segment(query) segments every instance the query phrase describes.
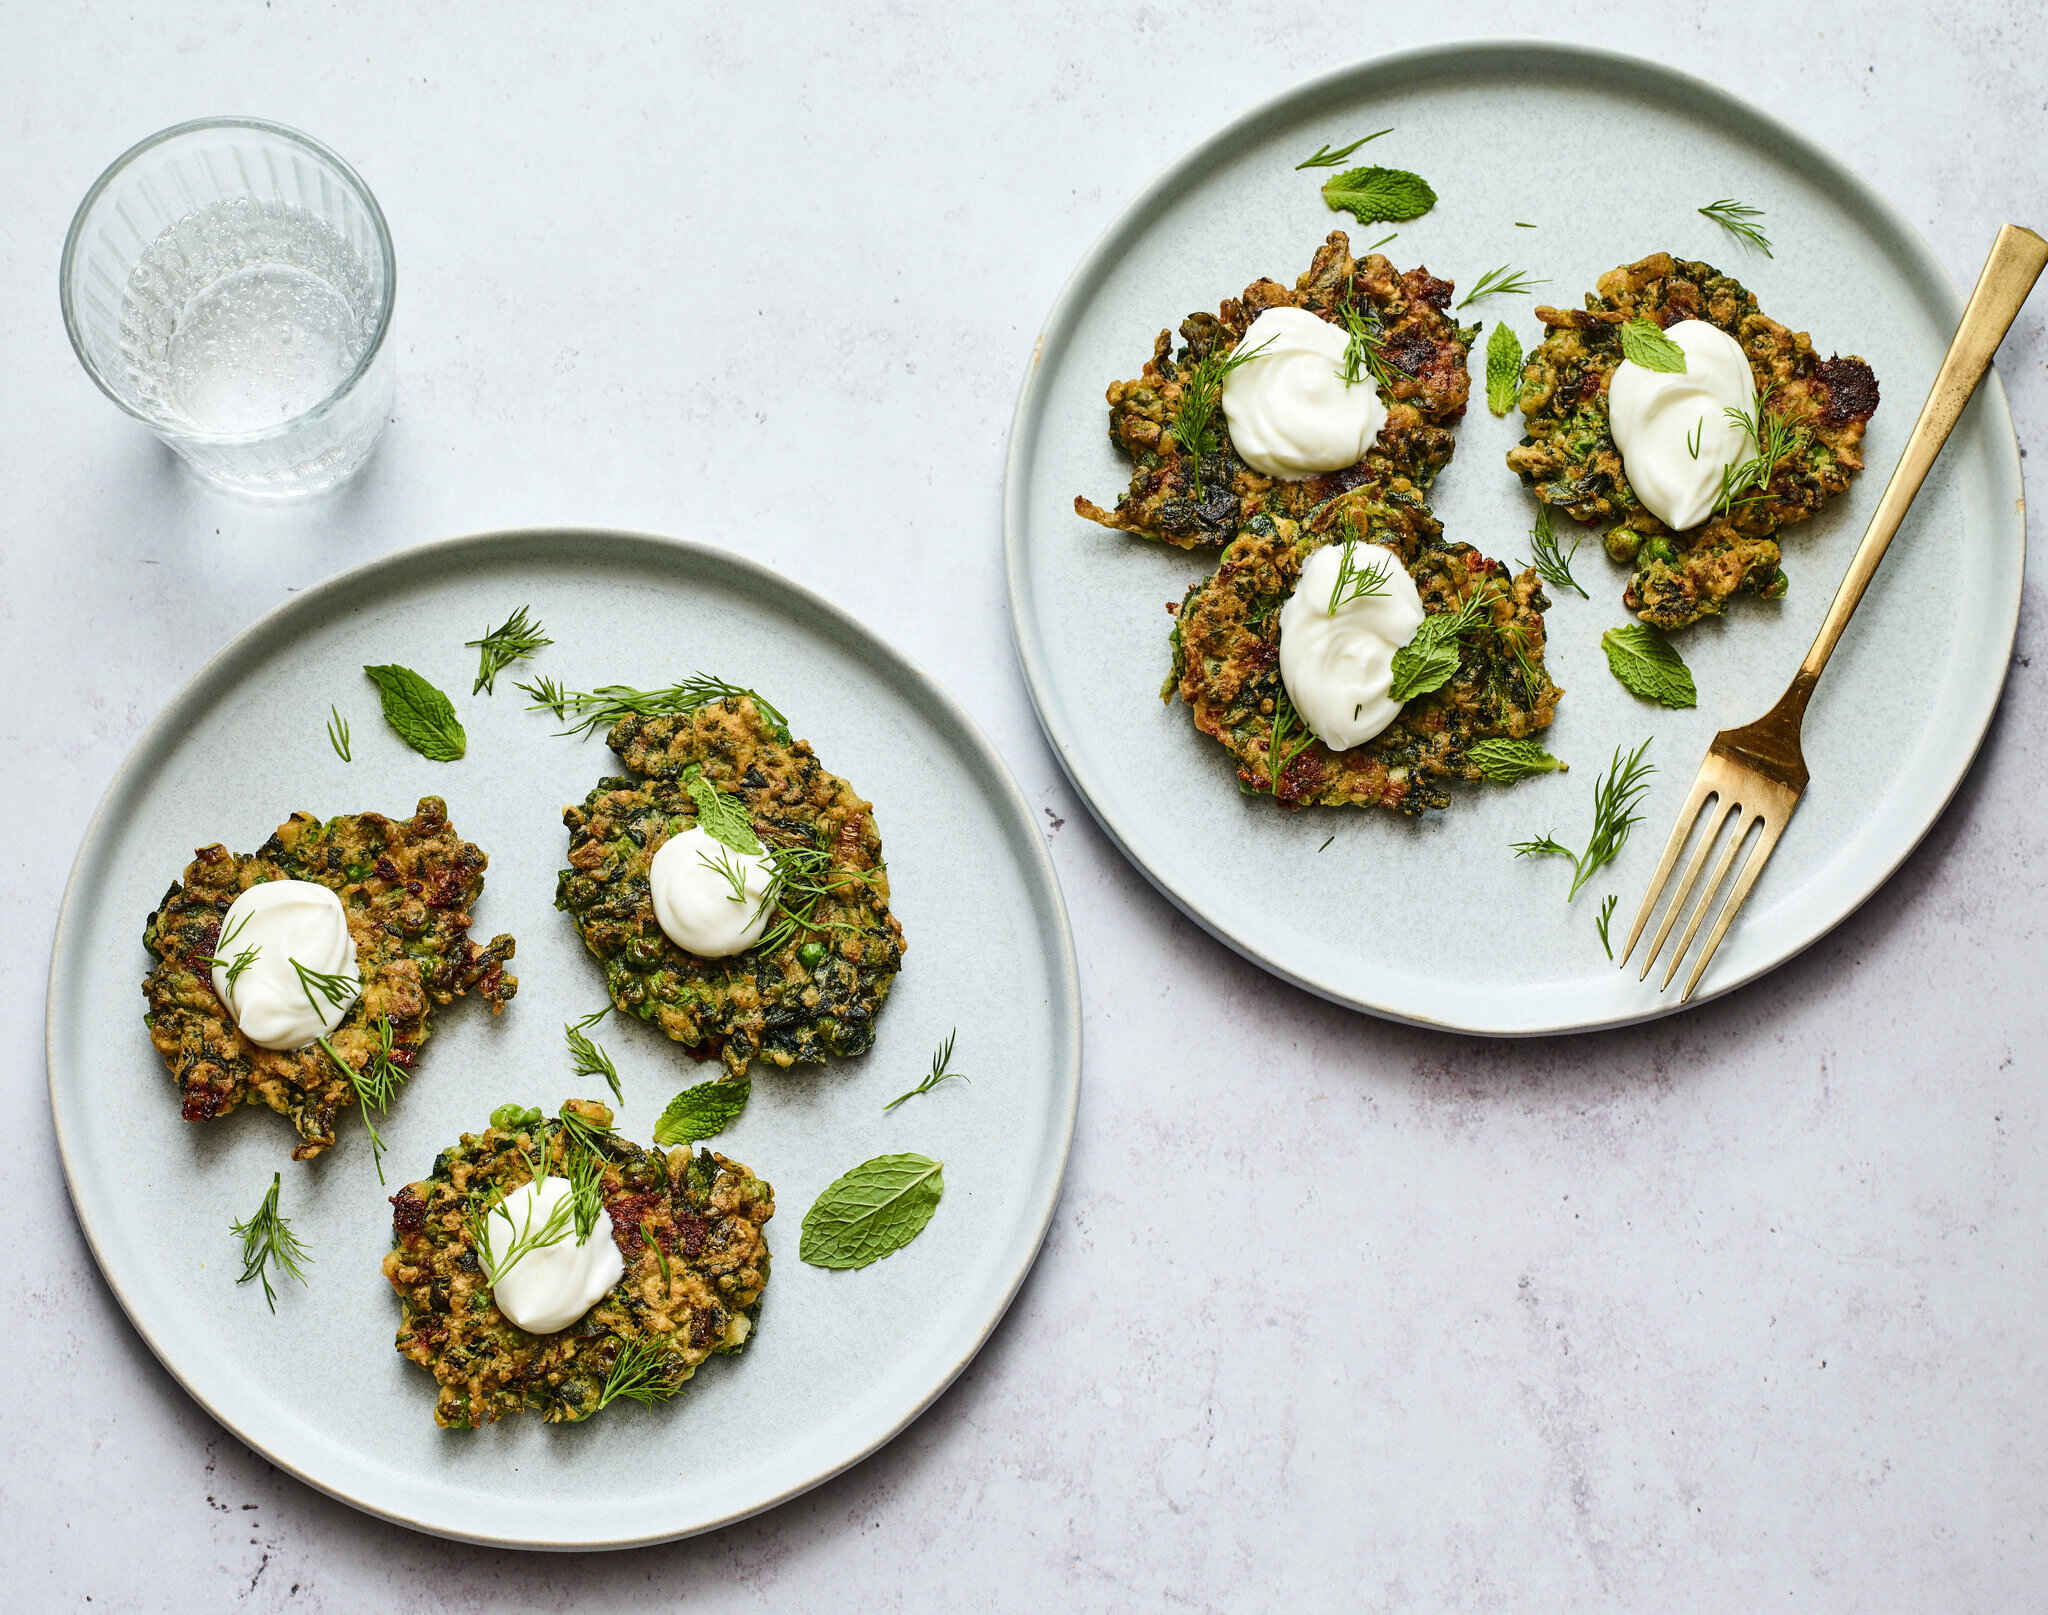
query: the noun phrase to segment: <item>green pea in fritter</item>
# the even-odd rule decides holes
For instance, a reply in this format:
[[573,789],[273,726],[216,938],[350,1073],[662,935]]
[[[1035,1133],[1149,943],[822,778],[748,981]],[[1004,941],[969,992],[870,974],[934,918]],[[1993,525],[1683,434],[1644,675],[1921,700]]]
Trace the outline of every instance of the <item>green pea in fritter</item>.
[[[1251,518],[1226,549],[1213,576],[1191,587],[1175,618],[1171,670],[1162,698],[1178,696],[1191,707],[1196,728],[1216,738],[1235,760],[1241,790],[1273,795],[1287,806],[1382,806],[1413,816],[1449,804],[1448,784],[1485,777],[1464,755],[1473,742],[1494,737],[1528,738],[1551,723],[1561,693],[1544,667],[1546,597],[1533,570],[1515,577],[1465,544],[1443,544],[1441,527],[1413,488],[1383,494],[1364,488],[1326,508],[1307,526],[1264,514]],[[1279,615],[1313,550],[1348,536],[1363,539],[1396,552],[1416,584],[1427,614],[1455,610],[1483,587],[1496,597],[1461,643],[1459,670],[1444,687],[1408,702],[1389,728],[1363,745],[1333,753],[1305,729],[1286,694],[1279,667]]]
[[[570,867],[560,874],[556,898],[603,967],[612,1003],[657,1027],[700,1059],[717,1058],[736,1077],[758,1056],[779,1067],[861,1054],[873,1044],[876,1017],[900,966],[905,943],[889,904],[889,884],[871,804],[820,764],[810,746],[767,721],[750,697],[728,697],[680,715],[624,716],[609,731],[608,743],[636,777],[603,779],[582,805],[565,809]],[[652,905],[648,871],[666,839],[697,823],[697,809],[687,784],[698,775],[740,802],[777,867],[776,914],[760,944],[731,958],[706,959],[680,948],[661,930]]]
[[[548,1422],[578,1422],[623,1393],[646,1401],[671,1395],[711,1355],[738,1353],[749,1339],[770,1267],[763,1226],[774,1213],[772,1189],[751,1171],[710,1150],[649,1151],[608,1131],[613,1113],[599,1102],[570,1099],[562,1108],[577,1124],[498,1112],[489,1128],[440,1153],[429,1176],[392,1195],[394,1242],[381,1267],[402,1304],[396,1349],[431,1372],[439,1385],[434,1418],[441,1427],[474,1428],[525,1409],[537,1409]],[[600,1193],[624,1267],[623,1278],[574,1324],[551,1335],[529,1335],[498,1311],[472,1232],[496,1192],[510,1193],[529,1181],[542,1147],[552,1175],[568,1176],[572,1151],[591,1150],[601,1159]],[[619,1388],[629,1369],[639,1392]]]
[[297,812],[253,855],[234,854],[218,843],[203,848],[145,923],[144,945],[157,961],[143,982],[151,1040],[181,1090],[186,1121],[212,1121],[244,1103],[261,1103],[290,1118],[300,1138],[293,1158],[310,1160],[335,1143],[335,1117],[358,1102],[354,1083],[318,1045],[292,1051],[263,1050],[240,1035],[229,1008],[215,995],[208,962],[218,948],[222,918],[240,892],[265,881],[291,879],[320,883],[338,893],[356,951],[362,994],[326,1041],[357,1071],[365,1070],[383,1042],[375,1022],[389,1022],[391,1064],[409,1072],[429,1035],[431,1011],[476,988],[495,1014],[516,993],[517,979],[504,971],[516,948],[512,936],[500,934],[480,949],[469,937],[470,910],[483,889],[487,856],[453,830],[442,798],[422,797],[410,821],[368,812],[325,820]]
[[[1583,521],[1605,524],[1604,544],[1611,558],[1634,567],[1623,602],[1649,623],[1672,630],[1719,612],[1739,592],[1777,599],[1785,590],[1777,532],[1817,512],[1862,467],[1860,440],[1878,402],[1878,384],[1867,363],[1858,357],[1818,358],[1807,333],[1792,331],[1760,312],[1753,293],[1707,264],[1659,253],[1602,275],[1584,310],[1536,309],[1549,332],[1525,362],[1519,399],[1527,434],[1506,460],[1541,501]],[[1622,357],[1617,328],[1638,316],[1665,327],[1686,319],[1705,320],[1731,335],[1747,354],[1762,406],[1793,429],[1793,439],[1764,482],[1698,527],[1677,535],[1642,505],[1629,484],[1607,420],[1607,387]]]
[[[1179,328],[1185,344],[1175,356],[1170,332],[1162,331],[1139,379],[1112,383],[1108,390],[1110,440],[1133,464],[1131,483],[1111,512],[1077,495],[1075,512],[1106,527],[1188,548],[1225,545],[1256,512],[1299,520],[1332,497],[1362,485],[1404,478],[1426,490],[1452,456],[1452,427],[1465,413],[1469,390],[1466,356],[1476,326],[1461,329],[1448,315],[1452,285],[1419,268],[1400,275],[1380,253],[1355,260],[1344,232],[1332,232],[1293,291],[1262,278],[1214,314],[1192,313]],[[1365,460],[1353,467],[1295,482],[1271,478],[1247,466],[1232,449],[1220,405],[1213,416],[1212,448],[1199,459],[1175,438],[1185,380],[1203,356],[1232,351],[1259,314],[1274,307],[1303,308],[1340,327],[1347,304],[1375,324],[1387,385],[1379,388],[1388,417]]]

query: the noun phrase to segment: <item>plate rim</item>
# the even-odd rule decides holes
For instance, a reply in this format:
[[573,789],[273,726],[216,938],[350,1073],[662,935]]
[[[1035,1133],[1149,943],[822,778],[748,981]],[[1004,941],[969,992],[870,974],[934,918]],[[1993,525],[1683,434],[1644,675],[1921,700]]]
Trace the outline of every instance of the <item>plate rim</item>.
[[[780,1506],[858,1465],[897,1438],[946,1392],[998,1329],[1041,1253],[1064,1189],[1078,1116],[1083,1021],[1079,974],[1071,921],[1055,867],[1009,765],[961,704],[915,662],[840,605],[765,563],[714,544],[634,529],[545,524],[453,535],[403,546],[330,576],[284,599],[234,635],[183,682],[126,751],[87,820],[67,875],[52,939],[43,1018],[46,1094],[67,1196],[93,1262],[132,1329],[178,1386],[224,1430],[267,1461],[314,1489],[367,1515],[437,1538],[481,1545],[557,1552],[604,1551],[655,1545],[711,1532]],[[180,712],[225,677],[235,661],[295,617],[318,613],[368,578],[462,551],[567,539],[627,544],[735,571],[752,584],[782,591],[899,669],[943,718],[950,720],[998,785],[997,802],[1032,852],[1026,872],[1046,900],[1058,949],[1047,965],[1054,982],[1053,1017],[1054,1078],[1064,1090],[1057,1163],[1029,1210],[1036,1229],[1002,1284],[1001,1299],[962,1353],[903,1415],[866,1445],[767,1498],[673,1530],[607,1538],[549,1539],[512,1536],[419,1519],[331,1483],[253,1436],[197,1388],[164,1350],[104,1256],[101,1238],[75,1184],[73,1151],[58,1096],[57,976],[68,942],[79,925],[80,884],[88,852],[98,842],[110,806],[142,763],[160,749]]]
[[[1793,162],[1853,209],[1875,217],[1914,248],[1952,326],[1961,318],[1962,298],[1918,227],[1827,148],[1732,91],[1664,63],[1603,47],[1537,36],[1438,41],[1366,57],[1300,81],[1257,102],[1174,159],[1116,213],[1071,270],[1035,336],[1013,408],[1005,456],[1003,502],[1005,602],[1012,644],[1039,727],[1064,774],[1096,824],[1127,862],[1181,913],[1262,971],[1333,1003],[1391,1022],[1494,1039],[1570,1035],[1639,1025],[1697,1008],[1743,988],[1793,960],[1862,908],[1896,873],[1938,823],[1974,765],[2005,691],[2001,678],[1975,718],[1967,745],[1929,812],[1889,861],[1875,859],[1842,911],[1775,956],[1680,1003],[1659,994],[1637,1011],[1524,1025],[1481,1024],[1395,1007],[1292,969],[1249,940],[1231,933],[1136,853],[1085,777],[1067,733],[1052,717],[1051,680],[1029,627],[1024,461],[1035,449],[1045,409],[1041,394],[1044,348],[1075,323],[1117,244],[1140,218],[1261,123],[1331,94],[1352,80],[1424,65],[1439,73],[1461,61],[1475,70],[1497,72],[1511,61],[1538,73],[1547,62],[1602,74],[1641,73],[1647,86],[1660,81],[1718,116],[1775,142]],[[2017,494],[2018,568],[1999,636],[2009,665],[2024,596],[2026,557],[2023,466],[2017,431],[1995,362],[1976,390],[1999,464]]]

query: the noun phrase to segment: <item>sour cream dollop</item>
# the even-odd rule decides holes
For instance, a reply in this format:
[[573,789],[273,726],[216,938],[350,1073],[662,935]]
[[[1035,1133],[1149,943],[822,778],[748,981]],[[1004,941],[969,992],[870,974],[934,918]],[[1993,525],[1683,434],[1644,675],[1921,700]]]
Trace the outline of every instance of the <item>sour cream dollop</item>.
[[1345,751],[1379,735],[1400,712],[1402,704],[1390,696],[1392,654],[1411,639],[1426,615],[1416,587],[1397,556],[1383,547],[1363,542],[1352,545],[1352,566],[1359,572],[1384,571],[1383,594],[1349,600],[1330,615],[1329,603],[1340,574],[1345,545],[1320,547],[1307,558],[1293,594],[1282,606],[1279,621],[1279,666],[1287,694],[1312,733],[1333,751]]
[[1235,352],[1264,350],[1226,375],[1220,394],[1232,444],[1244,462],[1266,475],[1298,481],[1318,473],[1346,468],[1362,460],[1384,423],[1387,412],[1369,375],[1347,387],[1341,371],[1348,340],[1344,330],[1301,308],[1281,307],[1266,310],[1253,322]]
[[[774,873],[769,858],[740,852],[721,843],[700,826],[692,826],[664,842],[651,861],[649,879],[655,916],[664,934],[680,948],[706,958],[734,956],[755,944],[767,929],[769,915],[766,901]],[[739,895],[725,872],[729,868],[741,876],[745,896]]]
[[[1628,481],[1644,505],[1675,531],[1699,526],[1711,512],[1720,491],[1723,469],[1744,459],[1748,435],[1723,412],[1729,407],[1753,415],[1755,403],[1753,375],[1740,345],[1719,327],[1701,320],[1683,320],[1663,332],[1685,352],[1687,369],[1680,375],[1649,370],[1624,358],[1611,378],[1607,397],[1611,433],[1621,452]],[[1699,443],[1696,457],[1689,442]]]
[[[236,898],[224,916],[211,974],[214,990],[229,1009],[242,1035],[262,1048],[283,1051],[305,1048],[339,1024],[361,991],[355,946],[342,904],[333,890],[317,883],[286,879],[253,885]],[[351,988],[336,1002],[318,986],[302,982],[293,960],[310,971],[345,978]],[[230,982],[228,965],[249,948],[256,950],[255,959]]]
[[[578,1243],[573,1222],[555,1243],[526,1249],[491,1290],[499,1310],[518,1328],[534,1334],[549,1334],[570,1326],[619,1282],[624,1270],[608,1213],[600,1207],[588,1238]],[[486,1221],[485,1232],[493,1269],[525,1230],[541,1231],[558,1205],[572,1196],[568,1180],[551,1175],[537,1183],[530,1181],[505,1196]]]

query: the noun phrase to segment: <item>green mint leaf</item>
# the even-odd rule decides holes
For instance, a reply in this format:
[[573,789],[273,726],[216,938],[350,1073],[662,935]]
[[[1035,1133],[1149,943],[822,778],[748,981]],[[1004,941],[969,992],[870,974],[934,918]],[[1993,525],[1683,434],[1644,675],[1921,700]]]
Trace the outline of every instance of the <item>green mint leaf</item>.
[[859,1269],[892,1254],[912,1241],[929,1223],[943,1193],[942,1164],[918,1153],[877,1156],[843,1174],[825,1189],[803,1218],[799,1256],[807,1264],[830,1269]]
[[1486,358],[1486,386],[1488,407],[1495,416],[1504,416],[1515,404],[1518,398],[1523,359],[1522,348],[1514,331],[1504,322],[1498,322],[1488,342]]
[[1428,212],[1438,199],[1435,192],[1420,176],[1405,170],[1371,166],[1351,169],[1326,181],[1320,190],[1331,211],[1350,211],[1361,224],[1408,221]]
[[697,777],[687,780],[687,786],[697,808],[699,826],[720,843],[738,852],[756,856],[763,855],[763,848],[745,810],[734,798],[722,794],[705,779]]
[[1410,641],[1395,652],[1391,664],[1391,694],[1393,699],[1403,703],[1439,689],[1457,673],[1459,665],[1458,625],[1451,620],[1458,614],[1446,612],[1427,616]]
[[1605,631],[1601,641],[1611,672],[1631,693],[1673,709],[1693,708],[1698,704],[1694,679],[1679,653],[1658,629],[1645,624],[1632,623]]
[[712,1080],[681,1091],[671,1100],[653,1129],[653,1141],[663,1146],[688,1145],[716,1136],[735,1121],[746,1107],[750,1094],[750,1079],[743,1077],[731,1080]]
[[1652,321],[1639,316],[1622,323],[1619,329],[1619,338],[1625,359],[1644,369],[1661,373],[1680,374],[1687,372],[1684,350]]
[[1504,738],[1490,738],[1478,742],[1466,750],[1467,759],[1491,781],[1508,784],[1537,774],[1568,769],[1568,765],[1545,751],[1535,741]]
[[417,673],[396,664],[365,665],[364,672],[379,688],[383,714],[388,724],[408,746],[429,759],[446,762],[460,759],[466,751],[466,736],[447,696]]

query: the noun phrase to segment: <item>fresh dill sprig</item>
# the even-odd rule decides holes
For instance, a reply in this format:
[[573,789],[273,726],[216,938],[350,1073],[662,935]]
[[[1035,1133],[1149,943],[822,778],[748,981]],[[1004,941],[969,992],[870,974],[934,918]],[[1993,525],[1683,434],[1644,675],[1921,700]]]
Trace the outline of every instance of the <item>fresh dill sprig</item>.
[[1532,229],[1539,228],[1535,224],[1522,221],[1515,221],[1514,227],[1519,228]]
[[1368,253],[1376,251],[1381,247],[1397,239],[1399,232],[1391,232],[1373,243],[1366,249]]
[[1384,333],[1376,317],[1348,299],[1339,309],[1340,319],[1347,333],[1347,343],[1338,373],[1348,389],[1360,382],[1362,370],[1381,389],[1391,391],[1393,383],[1387,369],[1383,345]]
[[1559,856],[1571,861],[1576,871],[1566,899],[1569,904],[1593,873],[1617,857],[1641,815],[1635,809],[1655,768],[1641,760],[1651,740],[1647,739],[1625,758],[1618,746],[1606,778],[1595,788],[1594,823],[1584,853],[1575,853],[1548,834],[1511,845],[1517,857]]
[[1548,280],[1530,278],[1527,274],[1504,264],[1485,273],[1456,307],[1460,309],[1475,301],[1497,294],[1521,295],[1537,286],[1549,284]]
[[766,955],[772,955],[807,931],[858,929],[847,922],[818,922],[815,907],[821,899],[838,895],[839,882],[850,880],[872,885],[878,877],[878,870],[858,870],[834,863],[829,852],[809,847],[769,846],[768,853],[774,869],[769,891],[763,901],[776,915],[757,946]]
[[[1283,685],[1276,695],[1272,734],[1267,755],[1267,767],[1271,794],[1278,798],[1282,779],[1288,766],[1316,738],[1302,721]],[[1289,742],[1288,731],[1291,725],[1300,725],[1300,737]]]
[[359,994],[359,983],[353,978],[337,973],[325,972],[306,966],[295,958],[287,957],[296,974],[303,992],[315,1015],[324,1019],[324,1013],[316,993],[325,998],[330,1009],[345,1010]]
[[746,878],[748,870],[737,861],[739,854],[733,849],[720,845],[716,858],[704,852],[699,852],[699,863],[719,877],[729,888],[727,900],[736,904],[744,904],[747,900]]
[[893,1110],[911,1098],[930,1092],[944,1082],[950,1080],[970,1081],[964,1074],[949,1070],[957,1031],[955,1027],[934,1055],[930,1073],[919,1084],[882,1107],[886,1113]]
[[[516,1225],[505,1206],[507,1195],[501,1183],[486,1197],[472,1199],[465,1216],[473,1252],[484,1269],[487,1284],[495,1288],[529,1252],[559,1243],[571,1227],[576,1214],[575,1197],[557,1200],[535,1226],[540,1203],[539,1189],[550,1175],[547,1138],[543,1129],[533,1156],[526,1159],[533,1191],[528,1196],[520,1222]],[[490,1220],[495,1215],[502,1216],[512,1236],[501,1250],[491,1238]]]
[[372,1112],[385,1113],[406,1073],[393,1061],[394,1037],[389,1018],[381,1016],[371,1023],[377,1034],[378,1043],[365,1067],[359,1071],[342,1058],[325,1034],[314,1040],[341,1074],[347,1078],[358,1099],[363,1121],[373,1149],[373,1162],[381,1185],[385,1180],[380,1162],[386,1146],[374,1123]]
[[559,722],[565,718],[568,694],[556,680],[543,675],[530,682],[517,682],[514,687],[531,698],[528,710],[548,710]]
[[792,739],[785,716],[756,691],[701,672],[661,689],[643,690],[621,685],[605,685],[588,692],[570,691],[547,679],[517,686],[533,699],[528,710],[547,710],[570,725],[560,733],[586,736],[632,713],[644,716],[686,715],[721,700],[751,698],[780,741],[787,743]]
[[592,1121],[565,1103],[558,1115],[560,1128],[573,1147],[607,1158],[615,1135],[615,1129]]
[[601,1021],[611,1011],[609,1006],[576,1022],[565,1025],[565,1038],[574,1062],[573,1074],[579,1077],[596,1075],[604,1077],[616,1100],[624,1102],[620,1080],[614,1064],[609,1054],[589,1036],[587,1029]]
[[1731,199],[1722,199],[1696,210],[1701,214],[1724,228],[1748,244],[1762,251],[1767,258],[1772,256],[1770,242],[1761,227],[1751,221],[1764,217],[1762,211]]
[[1171,425],[1175,442],[1191,459],[1191,486],[1198,496],[1201,491],[1201,469],[1203,460],[1217,451],[1215,416],[1219,408],[1224,381],[1235,369],[1261,355],[1271,343],[1272,338],[1247,351],[1241,344],[1226,353],[1220,345],[1213,346],[1182,373],[1180,396]]
[[1325,143],[1308,159],[1295,166],[1295,171],[1317,168],[1338,167],[1353,153],[1366,144],[1393,131],[1389,128],[1377,131],[1334,150]]
[[1352,536],[1343,541],[1337,576],[1333,584],[1326,609],[1326,616],[1334,617],[1339,609],[1354,600],[1386,597],[1391,574],[1385,559],[1377,561],[1369,568],[1361,568],[1356,564],[1355,550],[1359,540]]
[[1696,461],[1699,457],[1703,441],[1705,418],[1703,414],[1696,422],[1692,431],[1688,433],[1686,441],[1690,457]]
[[569,1147],[565,1149],[568,1180],[571,1188],[572,1219],[578,1246],[590,1238],[598,1214],[603,1208],[603,1174],[606,1158],[591,1150]]
[[332,748],[344,762],[352,762],[349,725],[346,719],[339,712],[337,706],[331,704],[327,732]]
[[676,1355],[646,1340],[636,1339],[622,1344],[602,1387],[597,1407],[599,1411],[615,1400],[628,1399],[650,1407],[673,1396],[689,1376],[688,1366]]
[[660,1243],[651,1224],[646,1218],[642,1218],[639,1227],[643,1243],[655,1255],[666,1293],[672,1295],[673,1289],[671,1272],[667,1255]]
[[1728,407],[1723,413],[1755,446],[1754,452],[1738,462],[1723,468],[1716,506],[1723,515],[1730,515],[1735,505],[1750,503],[1768,497],[1768,486],[1778,463],[1804,443],[1806,432],[1768,407],[1768,389],[1757,398],[1752,411]]
[[513,663],[530,656],[539,649],[553,643],[544,633],[540,624],[529,620],[527,607],[523,604],[499,627],[487,630],[481,639],[465,642],[466,648],[479,648],[479,670],[471,693],[494,694],[494,681],[497,673]]
[[1569,589],[1580,594],[1582,599],[1590,598],[1571,574],[1570,564],[1581,541],[1577,534],[1573,535],[1570,550],[1560,550],[1551,507],[1539,503],[1534,525],[1530,534],[1533,558],[1529,563],[1545,581],[1560,589]]
[[1608,958],[1611,962],[1613,957],[1609,935],[1609,924],[1618,902],[1618,894],[1609,894],[1605,899],[1596,920],[1596,930]]
[[[261,951],[260,945],[252,945],[241,949],[231,957],[215,955],[202,958],[199,963],[208,968],[221,968],[224,972],[227,986],[231,993],[240,978],[257,960]],[[216,946],[224,952],[248,926],[250,915],[246,910],[231,930],[217,941]]]
[[290,1231],[289,1221],[279,1213],[281,1174],[273,1172],[273,1182],[257,1212],[248,1221],[231,1223],[231,1233],[241,1239],[244,1268],[237,1284],[260,1278],[269,1309],[275,1313],[275,1292],[268,1273],[268,1264],[274,1258],[283,1272],[303,1284],[307,1283],[301,1264],[312,1260],[302,1242]]

